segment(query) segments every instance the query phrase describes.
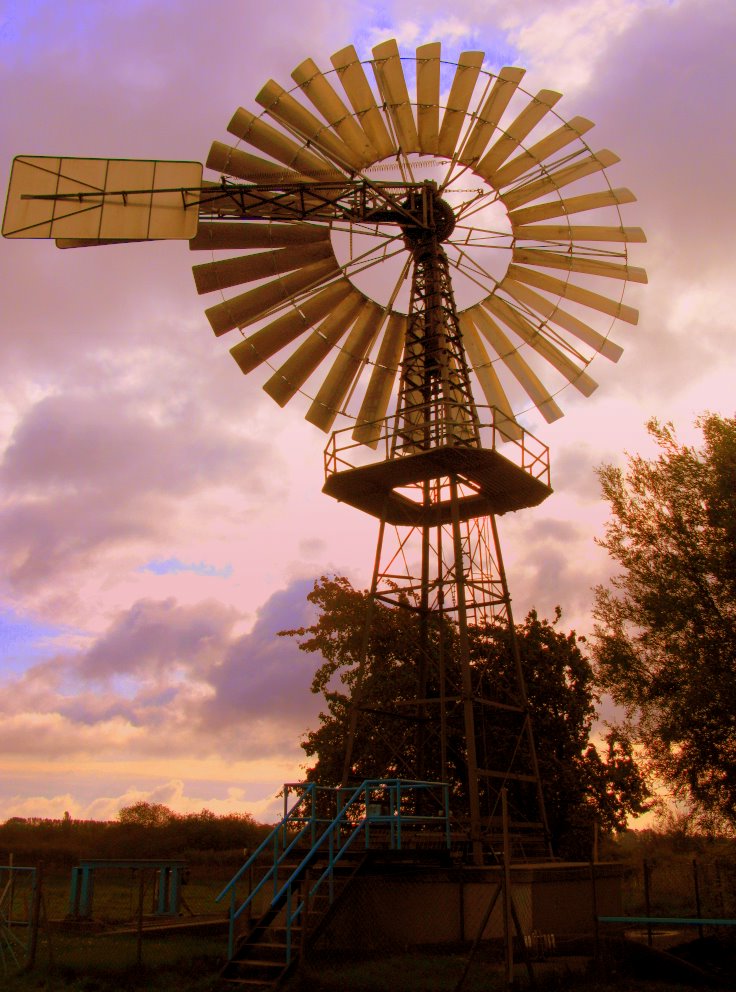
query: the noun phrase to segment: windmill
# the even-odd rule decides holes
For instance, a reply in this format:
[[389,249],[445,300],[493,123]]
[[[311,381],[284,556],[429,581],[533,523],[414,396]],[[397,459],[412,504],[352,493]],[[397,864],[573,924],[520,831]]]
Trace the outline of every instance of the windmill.
[[[306,420],[332,434],[325,453],[326,493],[377,518],[379,530],[362,658],[346,732],[343,784],[365,775],[358,748],[365,721],[380,715],[395,774],[421,781],[460,776],[466,796],[462,814],[474,861],[479,865],[498,830],[500,797],[508,795],[518,824],[548,835],[542,790],[496,517],[540,503],[551,493],[548,452],[523,426],[532,409],[549,423],[562,416],[558,395],[568,385],[586,397],[597,387],[587,368],[596,354],[615,362],[623,350],[609,335],[618,320],[636,324],[637,312],[623,301],[627,282],[645,283],[645,271],[629,263],[628,244],[645,241],[641,229],[624,226],[619,208],[635,199],[631,191],[610,185],[607,170],[619,159],[586,143],[591,121],[558,116],[556,91],[525,92],[521,68],[488,69],[482,52],[464,52],[455,63],[443,59],[439,43],[423,45],[407,58],[388,40],[363,61],[351,45],[336,53],[326,73],[308,58],[295,69],[288,90],[271,79],[255,97],[263,112],[236,111],[227,129],[236,141],[213,143],[206,165],[217,178],[203,179],[201,164],[19,156],[14,163],[3,227],[5,237],[52,237],[62,249],[161,238],[188,240],[191,248],[210,257],[193,267],[197,292],[216,297],[205,313],[216,335],[240,333],[231,353],[244,374],[268,370],[263,389],[282,407],[298,394],[307,397]],[[365,695],[373,613],[382,605],[408,612],[416,629],[412,686],[377,708]],[[479,631],[500,623],[508,628],[511,662],[502,679],[478,674]]]

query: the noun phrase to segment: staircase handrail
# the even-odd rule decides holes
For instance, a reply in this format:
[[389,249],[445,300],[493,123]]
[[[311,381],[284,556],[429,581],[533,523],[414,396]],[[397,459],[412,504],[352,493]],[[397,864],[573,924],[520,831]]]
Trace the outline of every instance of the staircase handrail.
[[[237,883],[271,843],[276,840],[280,832],[291,823],[297,820],[295,813],[305,797],[311,793],[314,784],[310,783],[308,787],[300,797],[292,808],[274,827],[217,896],[214,901],[219,902]],[[299,833],[299,838],[310,823],[306,824]],[[269,876],[277,865],[276,859]],[[278,860],[282,860],[283,856]]]
[[[326,878],[333,878],[335,867],[361,833],[367,834],[371,823],[382,822],[391,826],[391,845],[401,848],[401,824],[440,820],[444,821],[448,847],[450,843],[448,786],[444,783],[434,783],[396,779],[367,779],[352,791],[347,801],[343,801],[344,788],[334,790],[337,798],[337,812],[330,822],[316,816],[316,800],[317,786],[308,782],[298,800],[217,896],[218,902],[230,891],[229,936],[228,958],[232,958],[235,938],[235,922],[267,882],[273,878],[275,891],[278,883],[278,868],[308,831],[312,831],[312,843],[308,852],[291,872],[281,888],[274,892],[269,909],[278,910],[286,902],[286,926],[287,962],[291,960],[291,926],[301,913],[306,901],[315,895]],[[432,788],[442,788],[444,815],[437,817],[401,814],[402,791]],[[240,906],[236,908],[236,884],[272,842],[274,847],[274,863]],[[301,899],[297,892],[298,905],[292,913],[292,896],[295,883],[300,881],[307,868],[326,844],[329,854],[327,866]],[[390,801],[390,814],[371,812],[371,793],[388,789]],[[278,835],[286,829],[299,823],[304,824],[279,856],[278,851]],[[346,840],[334,851],[334,839],[344,825],[352,828]],[[311,811],[308,817],[299,814],[299,808],[307,796],[312,800]],[[348,819],[349,810],[361,802],[363,809],[359,818],[352,821]],[[327,825],[317,838],[316,827],[326,821]],[[331,888],[330,903],[333,897]]]
[[[334,876],[334,870],[358,835],[366,832],[371,822],[387,822],[396,827],[396,841],[401,849],[401,790],[434,787],[439,783],[432,783],[394,779],[366,780],[356,788],[344,804],[340,803],[336,816],[315,842],[311,850],[294,870],[274,898],[270,907],[275,908],[284,900],[286,904],[286,946],[287,962],[291,961],[291,928],[302,912],[307,900],[314,897],[325,880]],[[294,884],[299,881],[308,866],[320,849],[324,849],[325,842],[328,842],[329,860],[323,872],[309,888],[305,895],[300,898],[297,891],[297,906],[292,910],[292,897]],[[372,790],[388,787],[390,796],[395,789],[396,799],[394,812],[390,815],[369,813],[369,798]],[[338,851],[334,854],[333,836],[348,822],[346,812],[358,801],[363,802],[364,814],[354,825],[347,838]],[[444,820],[449,845],[449,822],[448,789],[447,784],[442,784],[444,796]],[[440,818],[409,815],[402,817],[407,822],[422,822]],[[331,891],[330,900],[331,905],[333,896]]]
[[[332,835],[337,827],[341,825],[345,812],[364,791],[365,782],[353,792],[350,798],[341,808],[333,819],[314,844],[312,848],[293,871],[278,893],[274,895],[271,905],[275,907],[281,898],[286,895],[287,890],[294,880],[298,879],[314,857],[317,851],[322,848],[324,841]],[[365,824],[366,819],[359,820],[359,826]]]

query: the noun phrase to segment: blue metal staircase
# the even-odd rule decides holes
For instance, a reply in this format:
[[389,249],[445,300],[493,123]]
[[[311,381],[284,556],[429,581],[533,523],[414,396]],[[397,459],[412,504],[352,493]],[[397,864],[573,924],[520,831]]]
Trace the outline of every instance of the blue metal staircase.
[[358,788],[328,789],[311,783],[287,784],[284,788],[284,817],[219,894],[217,902],[229,897],[228,960],[220,977],[227,982],[254,989],[274,988],[292,967],[309,935],[315,933],[372,850],[407,850],[431,841],[450,849],[449,789],[446,784],[390,779],[366,780]]

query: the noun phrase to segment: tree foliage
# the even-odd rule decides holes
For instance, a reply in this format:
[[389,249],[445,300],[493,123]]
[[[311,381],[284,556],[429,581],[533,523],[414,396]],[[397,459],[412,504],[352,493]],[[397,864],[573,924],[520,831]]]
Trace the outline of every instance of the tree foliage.
[[162,804],[140,801],[122,809],[116,821],[77,820],[66,814],[63,819],[27,818],[15,817],[0,825],[0,858],[13,851],[17,863],[29,865],[42,861],[47,865],[68,865],[77,863],[80,858],[183,858],[191,862],[206,860],[210,862],[242,863],[243,848],[255,849],[269,832],[270,827],[257,823],[249,813],[231,813],[219,816],[206,809],[196,813],[178,814]]
[[[597,702],[591,665],[581,650],[582,640],[573,633],[563,634],[533,612],[516,628],[554,847],[558,853],[571,856],[589,853],[593,820],[610,830],[622,828],[628,815],[643,811],[648,793],[627,739],[611,732],[601,755],[590,739]],[[312,691],[323,695],[326,705],[317,728],[305,735],[302,745],[312,763],[307,772],[308,779],[332,786],[340,782],[351,698],[356,690],[368,598],[367,593],[355,590],[345,578],[321,577],[308,597],[318,609],[318,618],[312,626],[282,633],[299,638],[301,649],[322,656],[313,680]],[[370,712],[358,725],[353,756],[353,771],[356,779],[403,774],[402,758],[410,759],[415,740],[406,737],[397,756],[395,720],[383,714],[390,700],[416,692],[417,618],[412,612],[376,604],[374,612],[360,702]],[[477,690],[484,680],[498,685],[515,682],[508,627],[504,624],[470,629],[473,680]],[[488,735],[497,761],[509,760],[517,739],[503,712],[496,710]],[[450,758],[463,754],[463,727],[460,711],[448,729]],[[453,805],[462,802],[464,769],[459,758],[448,771],[454,787]],[[453,666],[453,630],[443,629],[449,668]],[[440,765],[428,742],[427,774]]]
[[658,457],[629,456],[626,471],[608,465],[599,470],[603,493],[612,511],[601,543],[621,569],[608,586],[596,589],[597,644],[595,653],[600,679],[616,701],[626,707],[630,725],[656,772],[680,798],[688,802],[703,824],[736,827],[736,420],[708,414],[697,421],[704,442],[698,450],[679,443],[672,425],[650,421],[647,428],[659,447]]

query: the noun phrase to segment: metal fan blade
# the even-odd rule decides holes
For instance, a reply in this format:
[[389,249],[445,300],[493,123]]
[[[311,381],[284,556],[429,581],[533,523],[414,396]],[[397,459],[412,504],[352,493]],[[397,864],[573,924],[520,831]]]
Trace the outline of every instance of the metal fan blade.
[[619,360],[623,352],[622,348],[574,316],[560,309],[558,304],[540,295],[507,275],[499,286],[521,303],[534,311],[547,321],[550,321],[567,330],[608,359],[615,362]]
[[487,178],[495,172],[514,152],[525,138],[549,112],[554,105],[561,99],[562,94],[548,90],[541,90],[507,128],[503,128],[503,135],[498,139],[476,167],[476,171],[482,176]]
[[220,335],[237,327],[243,328],[263,317],[273,308],[286,302],[295,294],[316,287],[339,274],[340,270],[334,256],[332,256],[246,292],[207,309],[205,313],[216,335]]
[[646,284],[647,276],[644,269],[633,266],[605,261],[594,257],[583,257],[560,254],[549,251],[521,248],[517,246],[513,249],[512,260],[518,263],[543,267],[561,269],[568,271],[619,279]]
[[521,226],[538,221],[604,207],[628,203],[637,201],[635,195],[626,188],[618,188],[566,198],[556,198],[552,201],[521,209],[514,210],[509,212],[509,218],[513,226]]
[[577,116],[543,138],[497,170],[487,174],[486,178],[497,189],[501,189],[510,184],[531,169],[537,167],[548,158],[579,138],[594,126],[593,121]]
[[436,155],[438,151],[441,47],[440,43],[430,43],[417,48],[417,123],[420,151],[424,154]]
[[372,50],[374,60],[372,64],[378,87],[383,98],[386,110],[393,125],[400,149],[405,154],[420,151],[419,139],[396,40],[391,39],[376,46]]
[[264,385],[264,390],[282,407],[290,400],[343,336],[354,321],[364,301],[362,294],[353,292],[338,304],[316,329],[272,376]]
[[327,258],[334,258],[331,242],[327,239],[316,244],[308,245],[300,245],[201,264],[192,267],[197,291],[200,295],[291,271]]
[[326,125],[305,108],[289,93],[273,80],[269,80],[255,97],[256,101],[276,120],[299,135],[312,147],[317,149],[330,160],[349,172],[357,171],[361,166],[360,159],[341,139],[330,133]]
[[303,333],[320,321],[344,299],[354,292],[353,287],[347,279],[343,278],[331,284],[300,303],[298,308],[291,308],[281,317],[256,332],[229,350],[243,372],[248,373],[295,340]]
[[459,157],[463,164],[473,165],[480,160],[507,106],[525,73],[523,69],[515,67],[504,67],[500,71],[491,91],[478,115],[478,119],[468,137]]
[[207,250],[253,248],[277,248],[318,243],[329,239],[329,231],[324,226],[312,225],[305,223],[287,224],[221,221],[200,221],[197,235],[189,243],[190,250]]
[[352,435],[354,440],[375,448],[381,436],[381,425],[376,423],[385,417],[393,385],[397,375],[406,336],[407,318],[403,314],[391,313],[379,351],[356,422]]
[[534,350],[545,359],[585,396],[591,395],[597,387],[597,383],[551,342],[541,334],[537,327],[532,324],[512,306],[500,297],[494,295],[482,301],[481,305],[498,318],[516,333]]
[[562,417],[562,411],[536,375],[520,355],[517,349],[482,306],[478,305],[467,311],[479,330],[486,338],[494,350],[506,365],[538,409],[546,421],[550,423]]
[[635,308],[578,286],[566,280],[561,280],[546,273],[513,264],[508,269],[507,278],[553,293],[634,325],[638,323],[639,313]]
[[306,150],[285,135],[243,108],[238,108],[228,126],[228,131],[280,162],[313,179],[329,181],[334,179],[343,180],[345,175],[328,162]]
[[222,174],[256,183],[282,182],[293,183],[304,181],[306,177],[300,173],[228,145],[214,141],[206,162],[207,167]]
[[465,350],[469,360],[481,386],[488,405],[501,412],[504,418],[502,430],[505,436],[517,440],[521,437],[521,429],[515,420],[511,406],[489,356],[468,311],[459,316]]
[[331,368],[316,395],[306,415],[307,420],[325,432],[330,430],[342,405],[362,367],[370,349],[380,330],[386,315],[385,311],[372,302],[365,300],[363,307],[342,349],[338,354]]
[[441,124],[438,145],[438,154],[451,160],[455,154],[457,143],[467,112],[484,57],[484,52],[470,51],[460,55]]
[[561,225],[524,225],[513,228],[516,240],[555,241],[594,242],[645,243],[646,237],[642,229],[637,227],[619,227],[596,225]]
[[379,156],[362,127],[357,123],[346,106],[312,59],[306,59],[292,73],[292,77],[306,96],[327,121],[343,142],[352,150],[362,167],[374,162]]
[[354,46],[347,46],[332,56],[331,61],[338,74],[342,85],[360,124],[368,136],[370,142],[377,152],[380,158],[386,158],[396,154],[397,150],[390,136]]
[[508,210],[512,210],[524,204],[560,189],[574,181],[602,170],[620,161],[619,157],[606,148],[575,163],[551,172],[541,179],[520,186],[505,193],[501,194],[500,198],[505,204]]

